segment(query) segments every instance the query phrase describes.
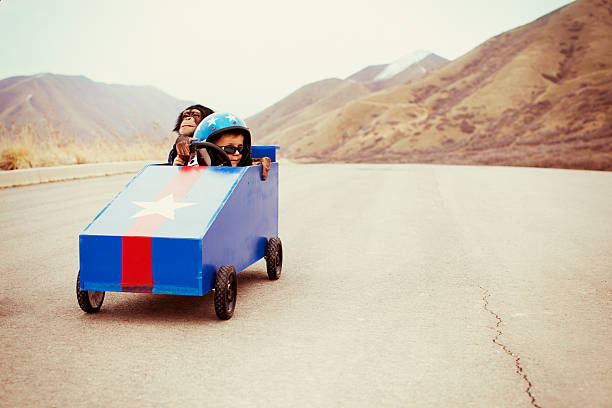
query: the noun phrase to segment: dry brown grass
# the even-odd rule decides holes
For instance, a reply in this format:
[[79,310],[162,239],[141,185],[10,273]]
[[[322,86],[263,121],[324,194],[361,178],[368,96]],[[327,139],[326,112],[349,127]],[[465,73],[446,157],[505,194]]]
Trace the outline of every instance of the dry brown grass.
[[0,124],[0,169],[7,170],[64,165],[105,162],[139,160],[156,160],[165,161],[174,140],[173,136],[169,134],[166,138],[161,139],[143,135],[135,135],[132,139],[124,141],[109,141],[100,137],[88,142],[68,139],[59,131],[53,130],[45,133],[51,136],[40,136],[33,126],[27,125],[17,128],[13,127],[9,129]]

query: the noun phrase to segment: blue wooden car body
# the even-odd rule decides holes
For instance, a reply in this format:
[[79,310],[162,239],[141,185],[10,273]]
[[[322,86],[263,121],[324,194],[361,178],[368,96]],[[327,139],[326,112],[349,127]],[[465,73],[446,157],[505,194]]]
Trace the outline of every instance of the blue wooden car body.
[[238,273],[264,256],[268,239],[278,236],[278,164],[275,159],[275,147],[259,147],[253,146],[253,157],[269,156],[273,161],[266,181],[261,178],[261,165],[245,167],[183,167],[163,165],[152,165],[144,167],[79,235],[79,251],[80,273],[77,290],[86,291],[141,292],[186,295],[203,295],[215,287],[215,274],[222,265],[232,265]]

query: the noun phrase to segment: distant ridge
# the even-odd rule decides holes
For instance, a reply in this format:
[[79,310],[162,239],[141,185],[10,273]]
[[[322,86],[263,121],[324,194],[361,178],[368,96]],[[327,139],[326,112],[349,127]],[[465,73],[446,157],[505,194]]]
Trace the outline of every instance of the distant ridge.
[[369,66],[351,75],[345,79],[332,78],[319,81],[305,85],[283,99],[259,113],[247,119],[247,123],[253,131],[255,139],[264,138],[276,131],[304,122],[343,106],[349,102],[382,89],[417,78],[438,67],[446,64],[448,60],[426,51],[418,51],[389,64]]
[[411,66],[417,64],[431,54],[429,51],[418,50],[404,56],[390,64],[386,65],[384,69],[375,76],[373,80],[376,81],[387,80],[392,78],[406,69]]
[[419,60],[407,66],[396,74],[390,77],[383,76],[381,75],[377,76],[371,85],[371,89],[378,91],[379,90],[396,86],[415,80],[436,69],[443,66],[449,62],[448,60],[433,53],[429,53]]
[[357,72],[346,78],[347,80],[351,80],[365,83],[366,82],[371,82],[375,79],[378,74],[384,70],[387,64],[380,65],[372,65],[365,68]]
[[18,76],[0,80],[0,123],[7,129],[17,129],[26,124],[34,129],[39,138],[45,138],[52,134],[58,134],[69,139],[90,140],[97,137],[115,140],[131,138],[139,135],[161,137],[170,134],[177,113],[191,102],[174,98],[151,86],[135,86],[108,84],[93,81],[83,76],[70,76],[46,73],[29,76]]
[[[460,58],[415,79],[348,101],[342,106],[299,123],[288,123],[263,136],[262,142],[282,146],[281,154],[295,160],[307,162],[400,162],[507,165],[612,170],[612,62],[609,57],[612,44],[612,3],[598,0],[578,0],[530,23],[494,37]],[[353,75],[370,81],[382,71],[379,66],[371,66]]]

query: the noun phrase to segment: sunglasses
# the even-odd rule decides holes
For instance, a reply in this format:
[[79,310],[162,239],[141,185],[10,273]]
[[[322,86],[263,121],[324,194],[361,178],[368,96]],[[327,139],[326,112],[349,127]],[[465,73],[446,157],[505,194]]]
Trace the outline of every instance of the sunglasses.
[[236,146],[229,145],[225,146],[220,146],[221,149],[226,153],[232,155],[237,153],[238,154],[242,154],[244,150],[244,146],[242,145]]

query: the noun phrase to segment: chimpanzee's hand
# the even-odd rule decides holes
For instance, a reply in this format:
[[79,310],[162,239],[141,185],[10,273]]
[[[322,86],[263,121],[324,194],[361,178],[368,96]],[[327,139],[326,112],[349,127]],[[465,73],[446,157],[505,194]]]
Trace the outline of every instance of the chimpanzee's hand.
[[253,164],[257,165],[260,164],[262,165],[262,180],[266,180],[268,175],[271,163],[271,159],[268,157],[263,157],[261,158],[257,158],[253,159]]
[[173,165],[176,166],[183,166],[187,163],[180,157],[182,156],[177,156],[174,160]]
[[183,156],[188,158],[190,153],[189,150],[189,146],[192,141],[194,141],[198,140],[197,138],[189,137],[190,136],[179,135],[177,138],[175,143],[178,157],[179,156]]

